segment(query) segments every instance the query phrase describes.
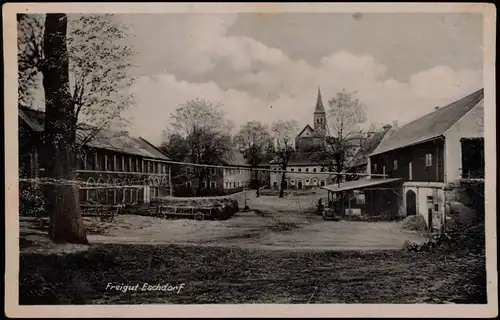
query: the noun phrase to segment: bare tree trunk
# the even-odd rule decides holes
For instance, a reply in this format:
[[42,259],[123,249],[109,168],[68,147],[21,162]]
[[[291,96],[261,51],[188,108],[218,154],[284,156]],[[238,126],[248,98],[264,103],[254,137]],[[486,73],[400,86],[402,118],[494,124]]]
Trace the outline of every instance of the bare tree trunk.
[[49,236],[54,242],[61,243],[70,242],[68,243],[88,244],[80,208],[77,186],[62,182],[67,181],[75,181],[76,157],[74,150],[76,132],[74,111],[69,86],[69,61],[66,42],[67,18],[66,14],[46,14],[44,40],[44,52],[46,60],[43,67],[43,84],[45,92],[46,109],[45,122],[45,151],[46,159],[45,163],[47,176],[55,179],[57,184],[46,185],[45,192],[50,218]]
[[255,171],[255,176],[254,178],[256,182],[256,197],[259,197],[260,195],[260,183],[258,167],[256,166],[254,167]]
[[280,189],[279,197],[282,198],[284,197],[285,177],[286,179],[286,168],[284,168],[282,174],[282,178],[281,182]]

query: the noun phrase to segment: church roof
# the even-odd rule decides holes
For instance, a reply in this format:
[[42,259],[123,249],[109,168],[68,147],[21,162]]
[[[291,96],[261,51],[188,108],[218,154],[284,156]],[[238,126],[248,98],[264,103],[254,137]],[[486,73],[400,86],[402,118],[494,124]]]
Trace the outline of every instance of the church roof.
[[316,105],[314,113],[325,113],[324,104],[323,106],[322,98],[320,90],[320,88],[318,88],[318,92]]

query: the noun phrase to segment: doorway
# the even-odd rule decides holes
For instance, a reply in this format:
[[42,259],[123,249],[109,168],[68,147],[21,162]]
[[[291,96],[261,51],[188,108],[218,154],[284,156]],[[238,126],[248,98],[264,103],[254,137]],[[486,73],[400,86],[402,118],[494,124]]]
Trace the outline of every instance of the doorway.
[[303,184],[302,180],[299,180],[298,183],[298,189],[302,189],[303,188]]
[[414,191],[410,190],[406,192],[406,211],[407,215],[416,215],[416,195]]

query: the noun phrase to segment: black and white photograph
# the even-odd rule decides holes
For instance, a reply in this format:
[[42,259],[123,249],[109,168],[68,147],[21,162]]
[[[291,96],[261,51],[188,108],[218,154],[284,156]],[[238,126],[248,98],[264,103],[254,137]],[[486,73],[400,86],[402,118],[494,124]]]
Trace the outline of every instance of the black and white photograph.
[[[5,152],[6,171],[7,315],[98,316],[134,316],[173,315],[167,305],[179,312],[198,306],[191,314],[202,317],[225,316],[389,316],[393,311],[404,317],[450,316],[493,317],[498,314],[496,244],[495,6],[490,4],[383,4],[203,3],[83,3],[33,4],[11,3],[4,6]],[[233,306],[232,311],[220,311],[222,306]]]

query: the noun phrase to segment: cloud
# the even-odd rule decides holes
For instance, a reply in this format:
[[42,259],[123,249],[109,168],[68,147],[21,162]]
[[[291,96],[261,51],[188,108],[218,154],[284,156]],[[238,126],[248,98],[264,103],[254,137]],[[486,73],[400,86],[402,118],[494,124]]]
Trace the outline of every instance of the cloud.
[[[133,88],[138,100],[138,106],[129,111],[129,115],[134,117],[132,131],[157,143],[161,143],[162,131],[168,126],[170,114],[184,101],[201,97],[214,103],[222,102],[229,118],[237,127],[251,120],[258,120],[269,124],[274,121],[284,119],[295,119],[302,125],[312,122],[312,114],[316,101],[317,86],[321,87],[325,106],[330,98],[343,89],[357,92],[357,97],[366,105],[369,121],[381,125],[396,120],[400,123],[408,122],[433,110],[435,105],[444,105],[482,86],[482,74],[480,70],[456,70],[444,65],[421,71],[411,76],[409,82],[402,82],[390,77],[388,67],[378,62],[371,55],[356,55],[344,50],[332,53],[322,58],[316,66],[301,60],[294,60],[277,48],[269,47],[251,38],[226,35],[227,30],[234,22],[234,15],[217,15],[198,17],[186,16],[176,30],[175,41],[171,41],[172,34],[166,34],[159,51],[168,63],[164,70],[155,70],[155,76],[143,76]],[[197,82],[185,80],[191,75],[216,75],[221,65],[229,66],[224,74],[224,88],[212,80]]]
[[[201,97],[214,103],[222,102],[228,118],[238,127],[248,121],[257,120],[269,124],[277,120],[295,119],[302,125],[312,123],[313,112],[316,101],[317,84],[321,85],[325,106],[329,106],[327,101],[343,88],[357,92],[357,97],[367,105],[367,111],[370,122],[380,125],[396,120],[401,124],[412,120],[432,111],[436,105],[445,105],[481,87],[481,72],[472,70],[455,71],[446,67],[439,67],[417,73],[407,82],[399,82],[393,79],[384,77],[386,68],[371,59],[341,52],[339,56],[332,55],[327,67],[323,64],[316,68],[300,62],[286,61],[284,67],[269,68],[255,74],[246,74],[240,81],[260,86],[261,94],[251,94],[242,90],[224,89],[214,82],[194,83],[178,79],[172,74],[165,74],[154,77],[144,77],[139,80],[134,88],[138,101],[138,107],[131,110],[130,114],[134,116],[132,131],[145,137],[156,143],[161,143],[162,131],[168,126],[170,113],[182,103],[190,99]],[[331,61],[347,63],[356,67],[352,73],[344,65],[330,64]],[[271,95],[264,92],[273,92],[278,94]]]
[[[483,86],[481,70],[464,69],[456,70],[443,64],[415,73],[405,82],[391,78],[390,68],[368,54],[359,55],[343,50],[328,52],[315,64],[301,60],[293,59],[279,48],[264,44],[247,36],[227,36],[228,28],[234,24],[237,16],[230,14],[204,15],[183,14],[165,15],[129,15],[125,17],[135,31],[134,45],[139,52],[137,63],[142,71],[139,79],[131,89],[136,95],[137,104],[124,114],[131,121],[130,132],[144,137],[155,143],[161,143],[163,130],[168,126],[171,112],[189,99],[203,98],[214,103],[222,103],[229,119],[237,126],[252,120],[258,120],[269,124],[275,120],[294,119],[301,125],[312,123],[318,85],[321,87],[325,106],[329,107],[327,101],[343,89],[357,91],[357,97],[366,105],[369,121],[381,125],[396,120],[400,123],[408,122],[433,110],[436,105],[445,105]],[[224,81],[214,80],[221,76]]]

